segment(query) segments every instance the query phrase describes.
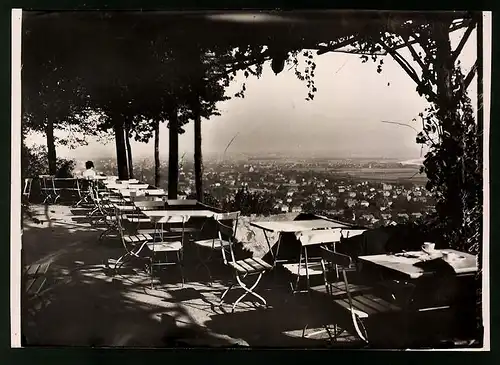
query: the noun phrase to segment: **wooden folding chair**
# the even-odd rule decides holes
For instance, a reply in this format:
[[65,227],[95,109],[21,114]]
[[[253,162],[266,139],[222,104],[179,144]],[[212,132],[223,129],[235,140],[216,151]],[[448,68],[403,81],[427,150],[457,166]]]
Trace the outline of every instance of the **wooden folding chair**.
[[[147,242],[146,245],[150,251],[150,264],[151,288],[154,288],[154,267],[162,267],[172,265],[178,265],[181,274],[182,286],[184,285],[183,260],[184,236],[184,231],[179,234],[172,234],[169,229],[164,230],[164,225],[181,225],[183,228],[190,217],[175,215],[174,211],[172,215],[160,217],[154,216],[150,218],[154,225],[155,229],[154,238],[151,242]],[[176,257],[176,262],[169,261],[168,256],[169,253],[175,253]]]
[[[340,310],[348,315],[351,319],[354,331],[363,342],[369,343],[368,331],[365,324],[368,319],[376,316],[402,313],[402,308],[372,293],[369,287],[361,291],[354,291],[352,286],[349,284],[346,271],[350,269],[353,265],[351,257],[343,254],[337,253],[322,246],[321,251],[322,258],[321,262],[325,276],[325,284],[327,291],[332,297],[333,302]],[[340,270],[346,295],[339,297],[335,294],[338,288],[338,283],[332,283],[328,274],[332,270]],[[346,329],[340,329],[336,323],[332,334],[327,325],[325,326],[331,340],[336,341],[338,337]]]
[[56,202],[59,196],[56,188],[54,182],[54,176],[52,175],[39,175],[40,187],[42,193],[45,197],[43,201],[43,204],[52,202],[52,204]]
[[92,219],[92,224],[97,223],[93,220],[96,219],[98,223],[98,221],[103,221],[107,222],[111,219],[106,220],[106,217],[110,216],[110,217],[114,215],[114,210],[113,206],[106,197],[102,197],[96,190],[94,185],[89,182],[88,191],[88,196],[91,200],[91,201],[94,206],[90,212],[86,214],[88,218]]
[[[200,262],[195,269],[202,265],[205,268],[209,276],[209,285],[212,285],[212,275],[208,263],[212,260],[213,252],[218,252],[222,250],[226,250],[230,244],[230,241],[221,239],[218,230],[212,238],[204,238],[196,239],[192,242],[196,245],[198,257]],[[238,212],[220,213],[215,214],[214,218],[218,226],[220,222],[231,221],[236,228],[240,212]],[[199,232],[201,237],[203,234],[204,228],[214,221],[211,219],[206,219],[202,227]],[[210,254],[206,257],[202,256],[202,250],[208,250]],[[220,257],[222,258],[222,253]]]
[[[230,267],[236,280],[236,285],[233,281],[228,288],[224,292],[221,297],[219,305],[221,306],[227,293],[234,287],[238,286],[245,291],[232,305],[232,313],[240,301],[248,295],[252,295],[261,301],[266,307],[267,305],[266,300],[254,291],[259,283],[264,273],[269,272],[273,267],[260,258],[256,258],[252,257],[247,259],[237,260],[234,253],[234,244],[237,242],[235,238],[237,226],[236,227],[237,221],[233,222],[233,225],[230,226],[218,221],[218,227],[219,243],[225,265]],[[254,282],[250,287],[241,280],[251,276],[258,276]],[[228,249],[229,259],[227,256],[226,249]]]
[[113,269],[115,273],[127,262],[127,259],[135,258],[139,259],[140,258],[139,254],[143,249],[146,245],[147,242],[153,241],[152,236],[147,234],[125,234],[126,231],[122,223],[122,216],[120,212],[116,209],[115,214],[116,227],[119,233],[120,239],[125,250],[124,254],[116,260],[111,260],[112,262],[108,261],[108,265],[110,263],[115,264]]
[[92,180],[91,182],[90,178],[87,178],[83,177],[85,178],[77,178],[77,180],[79,199],[75,204],[74,207],[78,207],[83,203],[92,203],[93,201],[91,194],[92,194],[91,187],[92,189]]
[[24,202],[27,204],[29,204],[30,197],[31,191],[31,187],[33,179],[31,178],[26,178],[24,179],[23,196]]
[[[137,223],[137,232],[140,234],[148,234],[153,236],[162,234],[163,233],[168,233],[168,230],[162,230],[157,227],[139,229],[141,224],[147,223],[151,223],[151,219],[146,215],[142,211],[160,210],[164,209],[165,203],[161,200],[151,200],[151,198],[139,196],[133,198],[133,204],[137,207],[139,211],[135,215],[127,214],[127,220],[132,223]],[[147,200],[143,200],[144,197]]]

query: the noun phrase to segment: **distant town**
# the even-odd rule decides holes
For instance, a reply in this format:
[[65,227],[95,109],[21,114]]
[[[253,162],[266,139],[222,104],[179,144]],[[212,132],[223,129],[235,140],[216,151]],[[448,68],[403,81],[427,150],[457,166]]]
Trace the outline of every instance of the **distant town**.
[[[204,190],[219,201],[223,201],[241,189],[269,197],[272,201],[272,214],[289,213],[313,212],[368,227],[374,227],[419,219],[434,211],[435,202],[430,192],[425,189],[425,174],[419,174],[419,166],[387,161],[373,161],[357,159],[347,160],[308,159],[296,160],[275,158],[250,157],[245,160],[234,160],[228,161],[204,160]],[[195,187],[193,162],[181,160],[180,166],[179,187],[187,196],[193,194]],[[154,182],[154,163],[152,159],[145,158],[134,163],[134,177],[151,184]],[[106,174],[114,174],[116,170],[116,160],[109,158],[95,160],[97,169]],[[160,166],[161,180],[161,187],[165,188],[168,174],[166,160]]]

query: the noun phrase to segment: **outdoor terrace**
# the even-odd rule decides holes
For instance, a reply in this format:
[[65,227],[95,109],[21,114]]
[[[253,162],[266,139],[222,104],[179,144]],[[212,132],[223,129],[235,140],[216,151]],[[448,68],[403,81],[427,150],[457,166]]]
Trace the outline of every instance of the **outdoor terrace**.
[[[327,323],[337,323],[336,311],[330,304],[302,294],[292,294],[287,283],[289,279],[281,272],[269,273],[263,280],[257,291],[265,297],[270,307],[265,308],[246,297],[232,314],[230,304],[218,305],[221,293],[227,288],[232,273],[223,265],[215,263],[211,267],[214,283],[210,285],[203,267],[196,270],[196,256],[188,245],[185,250],[185,286],[181,285],[176,268],[168,268],[159,278],[153,290],[150,284],[150,276],[140,267],[124,267],[115,276],[107,266],[108,260],[123,255],[121,241],[112,237],[97,241],[103,228],[90,225],[85,216],[88,210],[61,205],[31,205],[34,220],[25,219],[22,241],[24,265],[51,263],[51,273],[42,305],[35,308],[35,316],[23,315],[23,332],[25,345],[176,347],[206,346],[299,347],[324,347],[357,348],[366,346],[354,336],[344,333],[334,345],[329,344],[326,332],[307,339],[301,334],[307,324],[307,331],[313,332]],[[262,257],[266,252],[263,233],[249,227],[248,222],[258,217],[242,217],[238,237],[248,239],[240,253]],[[389,322],[381,335],[382,343],[391,347],[398,338],[397,322]],[[227,295],[226,302],[231,304],[242,292],[234,290]],[[435,333],[431,326],[436,321],[428,320],[422,326],[431,333]],[[291,214],[267,218],[273,220],[291,220]],[[451,320],[441,314],[439,322]],[[447,342],[442,346],[450,346],[454,342]],[[23,304],[23,314],[28,310]]]
[[[25,324],[26,345],[111,346],[286,346],[298,347],[325,346],[325,339],[320,336],[316,339],[302,338],[302,329],[306,323],[311,328],[320,327],[323,320],[321,312],[311,310],[307,299],[291,295],[288,288],[266,290],[266,281],[262,286],[271,308],[265,309],[245,301],[232,313],[229,305],[218,308],[218,299],[225,288],[230,275],[223,267],[213,269],[214,282],[212,286],[208,284],[202,268],[196,271],[188,269],[197,265],[186,264],[186,285],[182,288],[175,268],[167,269],[159,284],[151,290],[149,276],[139,268],[125,269],[114,277],[106,267],[107,259],[120,256],[123,249],[118,239],[110,238],[98,243],[98,236],[103,229],[93,227],[84,221],[84,209],[74,209],[63,205],[32,206],[34,216],[40,223],[25,221],[23,237],[24,265],[50,262],[53,275],[47,294],[50,303],[43,308],[38,309],[34,321]],[[230,304],[241,294],[235,291],[229,293],[227,299]],[[356,345],[354,338],[345,337],[346,344]],[[186,251],[185,256],[188,261],[191,253]]]

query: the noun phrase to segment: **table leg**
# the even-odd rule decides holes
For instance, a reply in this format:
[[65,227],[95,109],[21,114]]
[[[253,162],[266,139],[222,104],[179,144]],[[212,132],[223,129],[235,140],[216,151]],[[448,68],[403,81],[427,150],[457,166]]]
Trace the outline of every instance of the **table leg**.
[[295,288],[293,288],[293,293],[299,292],[300,278],[300,272],[302,261],[302,256],[303,258],[302,251],[302,246],[301,248],[299,258],[298,269],[297,273],[297,277],[296,281]]
[[309,293],[310,286],[308,266],[308,262],[307,247],[304,247],[305,262],[306,268],[306,280],[307,290]]
[[283,234],[279,233],[279,237],[278,237],[276,253],[274,257],[274,260],[273,267],[276,266],[277,261],[279,256],[280,242],[281,244],[282,235]]
[[275,260],[275,256],[273,252],[272,251],[272,246],[271,246],[269,238],[267,234],[266,230],[263,230],[264,235],[266,240],[267,246],[268,244],[269,252],[271,253],[273,260],[273,268],[274,266]]

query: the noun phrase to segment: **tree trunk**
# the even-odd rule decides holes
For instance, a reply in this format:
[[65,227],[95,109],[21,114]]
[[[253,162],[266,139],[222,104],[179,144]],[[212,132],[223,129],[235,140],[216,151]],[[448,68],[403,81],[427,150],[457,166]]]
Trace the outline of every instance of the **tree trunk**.
[[133,179],[134,178],[133,169],[133,159],[131,147],[130,142],[130,133],[129,128],[125,128],[125,139],[127,154],[127,163],[129,175],[129,178]]
[[128,166],[126,148],[123,123],[119,117],[115,117],[114,124],[115,139],[117,160],[118,176],[119,180],[128,180]]
[[[483,95],[483,56],[484,47],[483,42],[483,21],[482,12],[479,12],[478,19],[478,24],[476,29],[477,37],[477,127],[478,133],[481,137],[483,132],[484,122]],[[479,138],[479,144],[481,153],[480,160],[480,166],[482,171],[482,166],[483,162],[482,159],[483,143],[482,138]]]
[[194,117],[194,161],[195,179],[195,183],[196,197],[198,201],[203,202],[203,174],[202,151],[201,121],[200,108],[200,100],[198,97],[193,105]]
[[178,151],[178,122],[177,107],[175,107],[170,114],[169,119],[169,149],[168,172],[168,199],[177,199],[178,187],[178,181],[179,167],[178,158],[179,160]]
[[54,132],[54,127],[52,118],[49,117],[47,120],[46,130],[47,148],[47,155],[48,161],[49,175],[55,175],[57,172],[57,160],[55,143]]
[[154,140],[154,160],[155,164],[154,173],[154,184],[156,187],[160,187],[160,167],[159,146],[159,132],[160,134],[159,127],[160,123],[159,121],[155,121]]
[[465,208],[463,201],[465,172],[464,159],[464,154],[465,148],[463,135],[464,131],[458,112],[458,103],[454,100],[453,83],[454,61],[452,56],[450,39],[449,34],[449,24],[439,22],[434,25],[434,36],[436,43],[436,65],[437,97],[438,111],[437,115],[442,127],[442,148],[448,152],[444,158],[442,166],[446,182],[446,194],[445,198],[446,206],[441,208],[441,213],[444,217],[449,219],[453,211],[452,223],[455,236],[460,237],[463,231]]

